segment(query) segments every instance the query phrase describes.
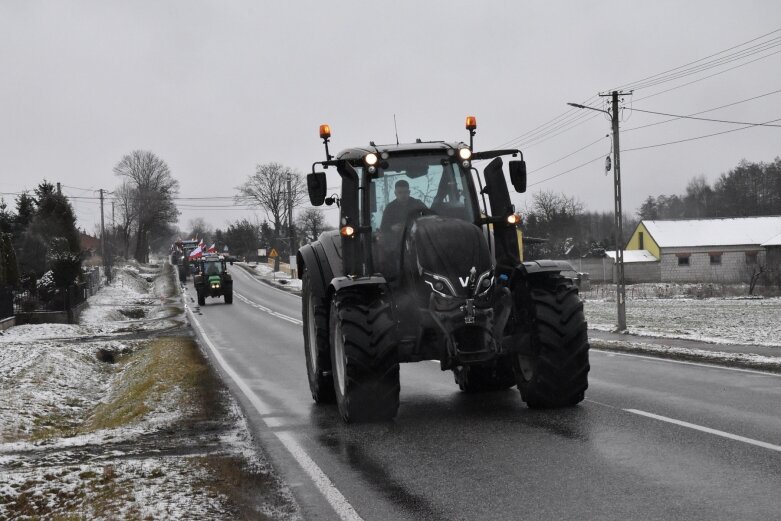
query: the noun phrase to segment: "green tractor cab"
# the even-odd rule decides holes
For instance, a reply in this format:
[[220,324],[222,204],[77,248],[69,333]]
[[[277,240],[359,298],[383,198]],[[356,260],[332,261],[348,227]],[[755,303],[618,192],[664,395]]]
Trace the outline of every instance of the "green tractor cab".
[[219,297],[224,296],[225,304],[232,304],[233,298],[233,283],[231,275],[227,271],[226,261],[224,257],[217,255],[206,255],[197,261],[197,271],[194,277],[194,284],[197,294],[199,306],[204,306],[206,297]]

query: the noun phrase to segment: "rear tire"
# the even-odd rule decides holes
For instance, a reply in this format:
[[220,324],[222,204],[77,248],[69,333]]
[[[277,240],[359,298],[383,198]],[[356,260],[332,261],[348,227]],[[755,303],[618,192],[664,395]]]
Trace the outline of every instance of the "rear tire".
[[342,290],[332,300],[330,315],[331,361],[336,399],[341,416],[347,422],[354,422],[393,419],[398,412],[400,388],[397,335],[390,304],[376,291],[362,288]]
[[522,295],[514,295],[516,305],[526,306],[529,311],[525,314],[531,322],[525,325],[530,334],[530,340],[523,352],[515,357],[513,366],[522,398],[530,408],[551,408],[573,406],[582,401],[588,385],[589,362],[587,328],[582,302],[573,283],[558,275],[532,279],[527,288],[520,288]]
[[329,320],[328,313],[329,309],[327,299],[319,298],[312,293],[312,282],[310,273],[305,269],[302,284],[302,309],[304,344],[307,372],[310,390],[315,403],[333,403],[335,399],[334,383],[331,372],[331,364],[329,342]]
[[197,299],[199,306],[205,306],[205,296],[202,291],[197,291]]
[[224,300],[225,304],[232,304],[233,302],[233,293],[232,289],[229,289],[224,295]]
[[506,358],[500,358],[494,364],[488,365],[478,365],[466,366],[459,369],[457,368],[453,370],[455,380],[461,390],[468,393],[486,392],[504,390],[509,389],[517,384],[511,361]]

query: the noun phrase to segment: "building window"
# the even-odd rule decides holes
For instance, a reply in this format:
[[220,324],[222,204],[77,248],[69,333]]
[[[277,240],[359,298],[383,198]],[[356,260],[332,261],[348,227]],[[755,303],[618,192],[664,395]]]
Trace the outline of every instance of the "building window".
[[645,249],[644,246],[644,236],[643,232],[638,232],[639,250],[641,250]]
[[757,252],[746,252],[746,264],[750,265],[754,265],[757,264]]
[[690,264],[690,255],[688,254],[679,254],[677,255],[678,261],[678,266],[689,266]]
[[713,265],[719,265],[721,264],[722,254],[720,253],[711,253],[709,254],[710,260],[710,264]]

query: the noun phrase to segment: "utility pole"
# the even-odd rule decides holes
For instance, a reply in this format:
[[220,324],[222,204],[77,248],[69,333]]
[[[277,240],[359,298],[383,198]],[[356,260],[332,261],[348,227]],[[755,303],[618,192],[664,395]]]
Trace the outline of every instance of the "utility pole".
[[614,227],[616,251],[616,289],[617,311],[617,331],[626,331],[625,286],[623,248],[622,199],[620,168],[619,123],[618,106],[619,96],[629,95],[633,93],[613,91],[609,94],[600,94],[600,97],[611,97],[611,110],[608,111],[573,103],[567,103],[577,108],[594,110],[608,114],[611,118],[613,143],[614,199],[615,210],[614,219],[615,229]]
[[57,195],[60,196],[62,195],[61,188],[61,183],[59,182],[56,183]]
[[101,232],[100,241],[101,257],[103,261],[104,269],[106,275],[107,283],[110,284],[110,274],[106,257],[105,238],[104,210],[104,189],[99,189],[100,199],[101,223]]
[[292,217],[293,213],[292,202],[291,174],[287,174],[287,185],[288,207],[288,217],[289,233],[290,255],[292,258],[295,254],[295,234],[293,222]]

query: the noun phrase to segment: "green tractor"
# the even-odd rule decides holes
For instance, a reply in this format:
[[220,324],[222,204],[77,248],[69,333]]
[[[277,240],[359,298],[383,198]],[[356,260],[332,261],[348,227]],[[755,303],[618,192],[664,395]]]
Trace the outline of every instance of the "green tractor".
[[[400,388],[399,363],[438,360],[442,370],[453,371],[455,383],[465,392],[480,392],[518,387],[523,401],[531,408],[569,407],[582,402],[588,384],[589,348],[583,305],[573,282],[562,274],[572,268],[566,261],[523,261],[522,236],[503,172],[502,156],[521,157],[508,163],[511,183],[518,193],[526,192],[526,166],[520,149],[473,151],[476,119],[467,117],[470,144],[435,141],[349,148],[332,157],[328,150],[330,128],[324,124],[319,131],[325,145],[326,160],[314,163],[306,181],[312,205],[336,204],[340,211],[340,229],[324,233],[297,253],[297,264],[303,287],[302,304],[304,350],[310,390],[316,403],[336,402],[341,416],[346,422],[391,419],[398,413]],[[315,171],[316,166],[335,167],[341,179],[341,195],[326,196],[326,173]],[[489,160],[480,174],[473,162]]]
[[198,302],[199,306],[204,306],[206,297],[217,297],[224,296],[225,304],[232,304],[233,300],[233,283],[231,275],[227,271],[226,261],[224,257],[217,255],[205,255],[197,261],[197,272],[194,276],[194,284],[197,294]]

